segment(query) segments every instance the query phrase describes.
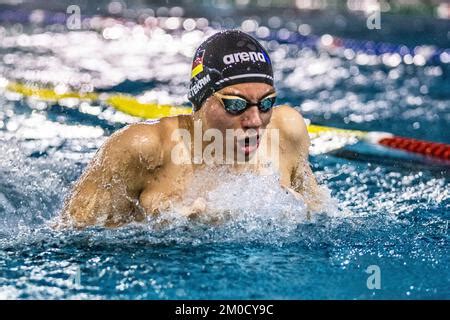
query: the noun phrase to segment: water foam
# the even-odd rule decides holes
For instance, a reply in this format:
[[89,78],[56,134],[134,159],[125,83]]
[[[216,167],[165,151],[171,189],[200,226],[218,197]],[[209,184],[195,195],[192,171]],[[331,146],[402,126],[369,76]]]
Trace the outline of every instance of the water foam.
[[[148,228],[168,237],[168,232],[172,232],[178,239],[194,237],[198,242],[211,241],[250,241],[277,242],[294,234],[300,225],[306,223],[311,223],[315,218],[309,220],[305,202],[288,191],[280,185],[280,178],[278,174],[258,175],[250,172],[234,173],[225,168],[206,170],[197,174],[181,203],[175,204],[168,210],[157,217],[151,217],[148,221]],[[321,191],[324,195],[324,204],[325,214],[329,211],[332,215],[339,211],[336,203],[329,195],[326,188],[322,187]],[[186,216],[186,207],[201,206],[204,210],[191,219]]]

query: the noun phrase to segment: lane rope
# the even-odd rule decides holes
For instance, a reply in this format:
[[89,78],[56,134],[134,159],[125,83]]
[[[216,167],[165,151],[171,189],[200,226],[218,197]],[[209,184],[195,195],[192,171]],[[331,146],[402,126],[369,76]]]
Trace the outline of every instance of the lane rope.
[[[186,106],[176,106],[165,104],[140,102],[136,97],[122,94],[108,94],[104,93],[100,94],[93,92],[86,93],[74,92],[65,92],[57,93],[54,89],[48,88],[42,88],[15,82],[9,82],[6,86],[7,90],[29,97],[51,102],[57,102],[62,99],[73,98],[83,101],[95,102],[98,101],[110,106],[126,114],[137,117],[147,119],[156,119],[164,117],[191,113],[193,108]],[[350,137],[354,137],[365,142],[414,153],[441,160],[450,161],[450,144],[440,143],[397,136],[387,132],[352,130],[312,124],[308,123],[307,127],[308,131],[312,138],[329,134],[337,136]]]

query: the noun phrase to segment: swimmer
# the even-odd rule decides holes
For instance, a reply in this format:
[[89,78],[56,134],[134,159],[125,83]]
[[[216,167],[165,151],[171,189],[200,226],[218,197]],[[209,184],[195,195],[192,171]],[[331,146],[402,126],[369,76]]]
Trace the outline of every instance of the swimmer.
[[[234,29],[215,33],[203,42],[196,51],[194,56],[188,97],[193,106],[193,114],[162,118],[157,121],[132,124],[112,134],[97,152],[66,200],[62,213],[62,222],[68,222],[77,227],[96,225],[115,227],[134,221],[144,221],[148,216],[162,214],[175,202],[181,200],[195,177],[206,166],[211,173],[218,166],[227,166],[237,173],[248,170],[258,173],[265,163],[277,163],[276,169],[279,174],[281,187],[304,201],[310,213],[320,209],[322,202],[321,193],[308,162],[308,153],[310,142],[305,122],[299,112],[287,105],[275,106],[276,98],[271,61],[267,52],[258,41],[246,33]],[[222,134],[224,138],[222,142],[216,137],[218,144],[228,148],[225,156],[208,163],[201,158],[208,146],[203,137],[208,130]],[[206,211],[208,205],[204,198],[200,197],[183,210],[184,214],[193,219]],[[258,161],[253,161],[260,150],[263,141],[276,141],[276,151],[259,157]],[[205,190],[211,190],[213,183],[221,183],[212,177],[204,180]],[[182,140],[183,132],[194,139]],[[206,152],[211,156],[222,154],[216,151]],[[199,135],[202,139],[199,145],[195,142]],[[271,130],[276,130],[276,135],[268,134]],[[233,132],[232,139],[226,133]],[[277,153],[278,159],[271,159]]]

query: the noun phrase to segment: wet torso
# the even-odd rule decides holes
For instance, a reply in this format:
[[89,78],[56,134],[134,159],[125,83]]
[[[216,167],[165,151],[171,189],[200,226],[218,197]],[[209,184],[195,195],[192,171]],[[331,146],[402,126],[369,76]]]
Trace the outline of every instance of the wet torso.
[[[181,201],[187,190],[192,184],[194,180],[198,179],[196,185],[201,184],[203,191],[212,190],[220,181],[213,175],[206,175],[201,173],[206,170],[205,165],[191,164],[175,164],[172,158],[172,150],[180,141],[172,141],[172,134],[175,129],[185,129],[192,133],[193,131],[193,121],[191,116],[179,116],[177,117],[166,118],[162,121],[154,124],[146,124],[153,126],[159,126],[161,133],[161,158],[160,165],[156,168],[145,173],[143,188],[139,196],[139,203],[140,209],[147,215],[158,213]],[[286,142],[280,136],[280,154],[278,155],[279,163],[280,183],[287,186],[290,182],[290,176],[294,163],[293,158],[289,154],[289,146],[286,146]],[[267,169],[259,166],[253,166],[250,170],[259,171]],[[266,143],[270,146],[270,138],[268,135]],[[272,128],[274,124],[270,123],[267,129]],[[274,160],[266,158],[266,163]],[[238,170],[246,170],[245,165]],[[276,111],[273,117],[276,120]]]

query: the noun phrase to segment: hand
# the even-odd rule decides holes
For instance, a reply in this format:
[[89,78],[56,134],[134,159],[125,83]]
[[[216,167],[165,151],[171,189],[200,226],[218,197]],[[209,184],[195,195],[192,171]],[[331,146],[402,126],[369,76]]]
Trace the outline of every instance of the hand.
[[190,206],[186,207],[183,207],[182,212],[182,214],[191,219],[196,218],[202,213],[205,213],[206,211],[207,204],[205,199],[201,197],[198,197]]

